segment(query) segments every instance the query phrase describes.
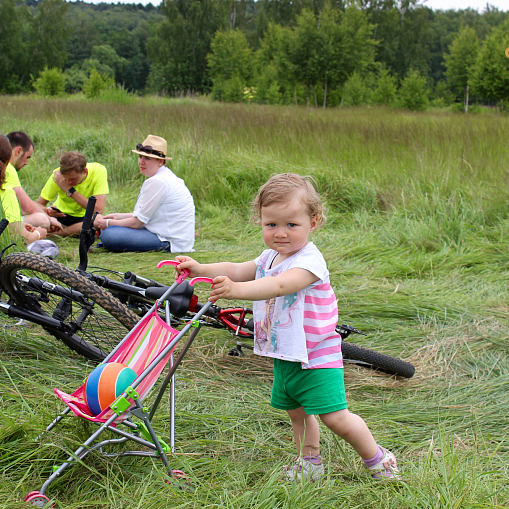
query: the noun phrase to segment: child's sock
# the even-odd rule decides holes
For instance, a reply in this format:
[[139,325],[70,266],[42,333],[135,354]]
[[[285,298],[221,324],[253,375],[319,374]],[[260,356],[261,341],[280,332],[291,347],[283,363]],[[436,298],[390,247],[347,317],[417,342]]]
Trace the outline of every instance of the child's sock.
[[380,462],[383,457],[383,451],[379,445],[378,448],[376,455],[373,458],[369,459],[363,459],[364,464],[369,468],[370,467],[375,465],[379,462]]
[[307,461],[309,461],[313,464],[317,465],[321,463],[321,456],[319,455],[315,455],[317,456],[303,456],[302,458]]

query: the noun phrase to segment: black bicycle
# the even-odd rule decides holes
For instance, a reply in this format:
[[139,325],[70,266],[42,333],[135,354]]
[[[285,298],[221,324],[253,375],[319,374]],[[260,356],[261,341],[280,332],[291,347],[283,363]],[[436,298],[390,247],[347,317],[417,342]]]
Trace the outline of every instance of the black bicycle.
[[[3,257],[3,250],[0,268],[0,285],[9,298],[8,302],[0,301],[0,311],[14,317],[39,325],[80,355],[99,362],[108,354],[147,311],[166,292],[168,286],[130,271],[123,273],[100,267],[88,267],[88,251],[96,239],[96,232],[93,226],[95,198],[91,196],[83,223],[79,244],[80,262],[78,269],[74,271],[55,261],[29,252],[16,252]],[[253,348],[244,341],[254,339],[252,309],[240,307],[221,307],[214,304],[200,320],[204,325],[227,330],[238,339],[237,346],[228,353],[233,356],[243,355],[243,348]],[[415,371],[414,366],[408,362],[344,341],[342,347],[344,357],[346,361],[394,375],[411,378]],[[169,298],[173,326],[177,328],[191,319],[203,306],[193,292],[193,287],[184,281]],[[363,334],[351,326],[343,325],[337,328],[343,339],[353,333]],[[0,223],[0,235],[3,230]]]

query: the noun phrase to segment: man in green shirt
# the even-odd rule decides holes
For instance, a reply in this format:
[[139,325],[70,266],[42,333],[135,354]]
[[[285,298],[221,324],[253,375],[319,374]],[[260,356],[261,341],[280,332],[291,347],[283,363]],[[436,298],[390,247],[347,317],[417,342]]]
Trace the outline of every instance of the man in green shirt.
[[52,232],[58,232],[62,228],[58,220],[48,216],[44,207],[30,198],[21,185],[19,178],[18,173],[28,162],[32,156],[34,151],[34,145],[32,140],[26,133],[19,131],[7,133],[7,137],[11,145],[12,153],[10,162],[7,166],[4,187],[6,190],[10,188],[14,191],[20,208],[23,215],[23,221],[34,226],[41,226]]
[[88,202],[88,198],[93,195],[97,198],[95,210],[102,214],[105,208],[106,196],[109,192],[106,167],[97,163],[88,163],[83,155],[77,152],[67,152],[60,158],[60,167],[55,170],[45,185],[37,201],[37,203],[45,208],[50,201],[55,200],[52,207],[47,207],[48,214],[59,219],[63,226],[63,231],[54,233],[64,236],[79,234]]

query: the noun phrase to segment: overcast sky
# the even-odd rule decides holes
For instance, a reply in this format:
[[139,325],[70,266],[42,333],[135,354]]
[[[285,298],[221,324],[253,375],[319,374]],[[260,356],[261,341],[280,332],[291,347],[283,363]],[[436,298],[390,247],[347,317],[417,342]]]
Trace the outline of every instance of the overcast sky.
[[[472,8],[482,12],[486,6],[486,0],[420,0],[420,2],[434,10],[443,9],[443,10],[450,9],[459,9]],[[493,0],[488,3],[502,11],[509,11],[509,0]],[[151,3],[154,5],[159,5],[162,0],[120,0],[122,3],[141,3],[144,5]],[[103,1],[107,3],[117,3],[119,0],[86,0],[87,1],[93,3],[99,3]]]

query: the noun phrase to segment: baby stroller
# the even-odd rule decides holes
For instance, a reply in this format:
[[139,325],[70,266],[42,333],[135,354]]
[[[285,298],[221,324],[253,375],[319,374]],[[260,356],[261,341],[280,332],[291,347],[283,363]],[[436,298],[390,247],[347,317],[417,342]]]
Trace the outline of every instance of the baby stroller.
[[[46,428],[46,432],[50,431],[68,414],[93,422],[99,427],[64,463],[60,465],[44,483],[39,491],[32,491],[23,499],[30,504],[42,508],[51,500],[45,495],[50,484],[66,470],[95,450],[106,456],[132,456],[155,457],[162,461],[172,479],[186,478],[183,472],[171,469],[167,456],[174,448],[175,424],[175,380],[174,373],[200,330],[200,318],[213,303],[209,302],[179,331],[170,326],[170,306],[167,298],[187,276],[188,272],[176,281],[154,305],[140,321],[105,359],[101,364],[114,363],[121,363],[134,370],[137,376],[121,395],[96,416],[86,404],[83,385],[70,395],[58,389],[54,389],[55,395],[66,404],[67,408]],[[170,445],[167,444],[157,436],[151,422],[169,383],[171,382],[170,403]],[[147,450],[124,451],[112,454],[103,453],[103,446],[124,443],[130,440],[142,446]],[[169,364],[169,372],[160,387],[151,409],[144,405],[144,401],[151,391],[167,363]],[[175,361],[172,353],[177,345],[189,332],[189,336]],[[120,437],[94,443],[102,433],[107,430]],[[199,281],[212,282],[210,278],[194,278],[189,281],[190,286]],[[166,323],[159,315],[158,310],[164,302]],[[168,264],[179,265],[176,261],[168,260],[158,263],[158,268]]]

